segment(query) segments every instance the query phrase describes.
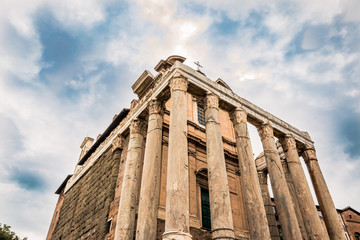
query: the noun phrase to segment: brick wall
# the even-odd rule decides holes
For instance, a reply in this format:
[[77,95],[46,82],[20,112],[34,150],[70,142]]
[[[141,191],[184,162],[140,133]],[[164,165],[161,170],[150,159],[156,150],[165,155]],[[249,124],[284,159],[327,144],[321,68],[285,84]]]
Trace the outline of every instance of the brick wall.
[[103,239],[107,233],[107,222],[110,204],[114,199],[116,180],[118,175],[121,151],[117,149],[113,154],[110,148],[102,154],[102,155],[83,177],[67,192],[65,194],[64,199],[59,218],[51,239],[57,240],[62,239]]

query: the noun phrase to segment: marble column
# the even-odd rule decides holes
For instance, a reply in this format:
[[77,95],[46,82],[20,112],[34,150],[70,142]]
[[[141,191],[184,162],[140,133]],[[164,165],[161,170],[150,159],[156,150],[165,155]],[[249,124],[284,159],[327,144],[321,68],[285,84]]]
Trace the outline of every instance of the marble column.
[[188,240],[192,239],[189,226],[189,184],[188,161],[187,123],[186,93],[188,84],[187,79],[177,73],[170,81],[171,99],[169,137],[168,158],[166,192],[166,210],[165,231],[163,235],[163,239],[168,240]]
[[275,213],[273,207],[273,205],[271,199],[267,182],[267,175],[268,173],[266,169],[257,172],[259,180],[262,197],[266,213],[266,215],[268,223],[269,231],[270,229],[271,240],[280,240],[279,232],[278,229],[276,221]]
[[163,106],[161,102],[153,99],[149,104],[148,111],[149,109],[148,126],[145,150],[143,170],[141,185],[139,205],[137,225],[136,238],[138,240],[155,240],[157,232],[157,220],[160,191],[161,158],[162,144],[162,135],[163,113]]
[[306,163],[314,188],[315,192],[325,223],[329,236],[331,240],[346,240],[345,234],[331,196],[322,173],[317,159],[315,149],[311,147],[306,147],[302,155]]
[[280,143],[278,143],[278,149],[281,148],[281,153],[279,150],[282,167],[285,175],[286,180],[289,190],[293,203],[294,208],[298,222],[301,233],[304,240],[308,240],[308,235],[305,227],[299,205],[297,196],[296,191],[293,184],[293,180],[290,174],[290,173],[286,159],[286,158]]
[[219,113],[219,101],[217,96],[212,93],[208,93],[206,99],[205,121],[206,133],[207,164],[208,170],[208,181],[209,187],[210,207],[211,217],[212,239],[235,239],[231,206],[230,194],[229,189],[226,168],[222,137],[220,128]]
[[284,173],[281,165],[280,158],[275,142],[272,126],[268,123],[263,123],[258,129],[258,130],[262,143],[266,160],[267,167],[269,174],[274,197],[277,210],[283,233],[284,239],[302,239],[301,233],[298,224],[295,211],[292,202],[291,198],[286,182]]
[[304,223],[306,231],[308,235],[308,239],[328,239],[328,236],[324,233],[317,210],[307,182],[306,177],[301,164],[296,145],[296,142],[293,136],[289,135],[285,135],[284,137],[280,138],[280,142],[282,146],[287,159],[287,163],[291,176],[297,197],[300,210]]
[[245,203],[247,217],[249,229],[250,239],[270,239],[270,233],[263,201],[261,196],[261,192],[255,163],[250,139],[247,126],[247,113],[242,109],[238,108],[230,114],[234,127],[239,164],[241,184],[242,186]]
[[130,132],[127,155],[125,164],[124,175],[117,219],[114,240],[126,240],[133,239],[137,198],[139,185],[140,167],[144,142],[144,123],[138,119],[134,119],[130,125]]

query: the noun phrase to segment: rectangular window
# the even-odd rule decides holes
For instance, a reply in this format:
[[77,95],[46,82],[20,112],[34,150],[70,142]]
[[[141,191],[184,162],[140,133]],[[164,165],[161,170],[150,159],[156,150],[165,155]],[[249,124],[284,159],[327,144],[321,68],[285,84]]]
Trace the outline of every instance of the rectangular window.
[[205,112],[204,108],[203,108],[198,105],[197,109],[198,113],[198,120],[199,124],[201,124],[205,126]]
[[209,190],[204,188],[201,188],[201,200],[202,218],[202,227],[205,229],[211,229],[211,222],[210,207],[209,194]]

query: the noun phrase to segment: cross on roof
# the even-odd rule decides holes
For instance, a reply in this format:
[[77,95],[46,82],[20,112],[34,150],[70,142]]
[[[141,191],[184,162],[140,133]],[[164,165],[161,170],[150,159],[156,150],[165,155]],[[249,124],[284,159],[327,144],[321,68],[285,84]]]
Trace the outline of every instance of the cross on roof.
[[200,71],[200,68],[204,68],[200,65],[199,61],[193,63],[196,65],[197,65],[198,69],[196,70]]

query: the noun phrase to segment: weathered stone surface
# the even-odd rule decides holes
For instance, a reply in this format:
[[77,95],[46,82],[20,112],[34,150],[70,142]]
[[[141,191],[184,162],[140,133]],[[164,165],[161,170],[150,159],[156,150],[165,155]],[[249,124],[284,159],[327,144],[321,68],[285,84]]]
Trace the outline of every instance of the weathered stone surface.
[[293,183],[293,179],[290,173],[286,159],[285,154],[281,145],[279,141],[276,143],[277,145],[280,156],[281,162],[285,176],[286,180],[289,190],[292,200],[299,226],[303,239],[308,239],[308,234],[307,234],[302,215],[299,205],[299,200]]
[[115,233],[114,240],[122,240],[133,239],[134,230],[135,224],[135,218],[137,199],[139,190],[140,182],[140,167],[141,163],[144,144],[144,133],[145,127],[143,121],[135,118],[132,122],[130,126],[130,132],[128,148],[127,152],[127,156],[124,168],[124,177],[122,187],[120,200]]
[[271,240],[280,240],[279,232],[278,229],[276,221],[275,213],[273,207],[271,199],[267,182],[267,174],[268,174],[266,169],[263,170],[259,171],[258,170],[258,174],[261,191],[266,213],[266,215],[271,236]]
[[119,153],[114,153],[114,155],[110,149],[103,153],[99,160],[94,165],[69,191],[65,193],[64,200],[60,213],[59,219],[52,236],[53,240],[64,239],[104,239],[106,233],[107,219],[107,215],[109,211],[110,204],[114,197],[115,183],[114,179],[116,178],[119,166]]
[[317,159],[315,149],[311,147],[307,147],[303,152],[303,157],[305,161],[311,178],[320,208],[323,215],[329,236],[331,240],[345,240],[345,234],[335,207],[329,191],[322,173]]
[[267,167],[269,174],[273,193],[283,233],[284,239],[302,239],[301,233],[298,224],[294,208],[292,202],[290,194],[287,186],[284,173],[281,165],[280,158],[279,154],[276,147],[273,133],[273,129],[269,123],[265,123],[258,128],[258,130],[262,143],[266,160]]
[[291,135],[287,135],[280,139],[280,142],[284,150],[286,156],[287,166],[288,166],[295,190],[296,196],[302,217],[308,237],[308,239],[328,239],[323,230],[317,210],[311,194],[310,189],[307,183],[305,174],[302,168],[296,146],[295,139]]
[[166,212],[165,231],[163,235],[163,239],[170,240],[191,239],[189,221],[189,189],[188,156],[187,129],[187,107],[186,100],[187,80],[180,75],[176,75],[170,82],[171,94],[171,108],[170,119],[169,142],[167,173],[166,198]]
[[206,98],[206,110],[205,112],[207,159],[210,206],[211,215],[212,239],[230,238],[235,238],[234,231],[231,208],[230,195],[228,183],[222,139],[221,135],[219,118],[218,97],[210,93]]
[[157,221],[160,190],[161,156],[162,137],[163,111],[161,102],[154,100],[150,102],[149,109],[149,114],[147,136],[145,151],[143,171],[141,186],[139,205],[137,226],[136,235],[136,240],[155,240],[156,238]]
[[270,233],[266,217],[266,214],[263,201],[262,200],[260,187],[252,149],[247,126],[247,116],[245,111],[241,109],[237,109],[231,113],[231,118],[233,122],[236,140],[237,150],[238,152],[239,166],[241,174],[240,176],[242,185],[245,203],[250,235],[250,239],[270,239]]

